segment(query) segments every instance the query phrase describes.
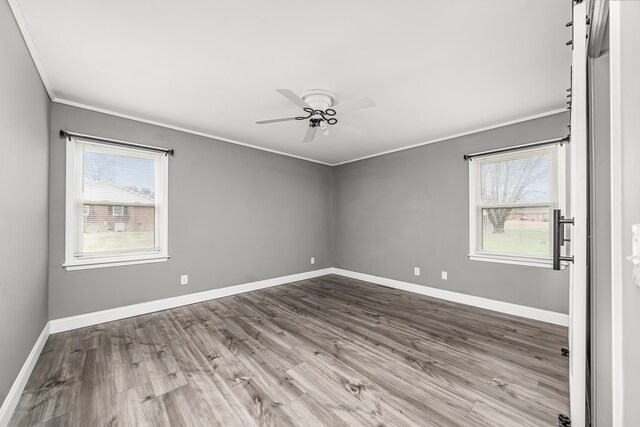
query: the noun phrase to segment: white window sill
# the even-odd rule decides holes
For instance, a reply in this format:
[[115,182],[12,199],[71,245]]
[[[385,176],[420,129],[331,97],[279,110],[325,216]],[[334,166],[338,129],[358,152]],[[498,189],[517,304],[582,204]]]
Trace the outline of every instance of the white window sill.
[[67,263],[62,266],[68,271],[91,269],[100,268],[123,266],[164,262],[171,258],[168,256],[153,256],[155,257],[132,259],[117,259],[107,260],[103,259],[97,260],[98,259],[79,261],[75,261],[72,263]]
[[[544,268],[552,269],[553,265],[552,260],[546,259],[525,258],[511,257],[495,255],[491,255],[469,254],[468,256],[471,261],[479,261],[497,263],[526,266]],[[567,263],[565,262],[561,262],[561,269],[566,269]]]

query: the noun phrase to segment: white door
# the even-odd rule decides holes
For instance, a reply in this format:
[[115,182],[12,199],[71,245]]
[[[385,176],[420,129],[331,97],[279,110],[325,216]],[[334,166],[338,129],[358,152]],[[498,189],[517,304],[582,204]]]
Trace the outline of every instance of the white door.
[[588,171],[587,112],[587,26],[586,22],[587,10],[586,1],[574,3],[573,21],[572,87],[570,160],[571,166],[570,214],[574,219],[574,224],[570,229],[570,250],[575,262],[569,265],[570,271],[570,316],[569,335],[570,357],[570,384],[571,426],[576,427],[585,427],[586,371],[587,341],[587,289],[588,281],[587,248]]

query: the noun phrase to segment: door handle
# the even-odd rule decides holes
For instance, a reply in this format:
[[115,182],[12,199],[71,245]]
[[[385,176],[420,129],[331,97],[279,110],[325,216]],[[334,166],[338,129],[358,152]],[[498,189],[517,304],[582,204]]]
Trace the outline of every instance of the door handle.
[[561,247],[564,246],[565,242],[570,242],[570,239],[566,239],[564,229],[565,224],[574,224],[574,219],[572,218],[568,219],[561,215],[561,209],[553,209],[553,270],[561,270],[561,261],[574,262],[574,256],[561,256]]

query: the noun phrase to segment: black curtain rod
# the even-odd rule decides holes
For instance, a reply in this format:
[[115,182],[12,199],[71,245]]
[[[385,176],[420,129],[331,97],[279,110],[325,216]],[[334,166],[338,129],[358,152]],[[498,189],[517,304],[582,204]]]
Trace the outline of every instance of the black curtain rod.
[[494,154],[504,153],[514,151],[521,150],[560,143],[561,144],[570,142],[570,136],[564,136],[566,137],[548,140],[516,146],[507,148],[491,150],[487,151],[464,155],[464,160],[471,160],[475,157],[477,157]]
[[164,154],[174,156],[174,150],[160,147],[151,146],[140,144],[105,138],[71,132],[60,130],[60,138],[68,138],[75,137],[86,140],[105,143],[107,144],[126,147],[131,147],[150,151],[166,153]]

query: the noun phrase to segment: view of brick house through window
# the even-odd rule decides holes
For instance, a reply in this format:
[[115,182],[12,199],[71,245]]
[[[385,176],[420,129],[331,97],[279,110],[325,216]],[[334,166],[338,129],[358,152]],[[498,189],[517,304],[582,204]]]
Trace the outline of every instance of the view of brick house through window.
[[70,270],[105,266],[124,265],[128,263],[162,262],[168,260],[168,212],[167,208],[168,188],[168,153],[161,148],[141,146],[120,146],[106,142],[70,137],[67,139],[66,212],[65,267]]
[[[115,246],[123,250],[126,246],[137,247],[145,247],[150,248],[154,247],[155,219],[155,208],[148,205],[154,202],[152,198],[133,189],[127,189],[108,182],[97,181],[85,184],[85,192],[94,195],[103,193],[127,192],[128,201],[134,205],[111,205],[94,202],[84,205],[85,212],[83,230],[85,251],[96,252],[103,250],[113,250]],[[126,233],[118,236],[110,236],[110,233]],[[116,239],[122,242],[115,245]]]
[[83,153],[82,196],[77,200],[83,204],[82,234],[78,243],[78,252],[87,254],[115,252],[146,251],[156,248],[155,164],[154,160],[131,155],[125,150],[87,144],[83,144]]

